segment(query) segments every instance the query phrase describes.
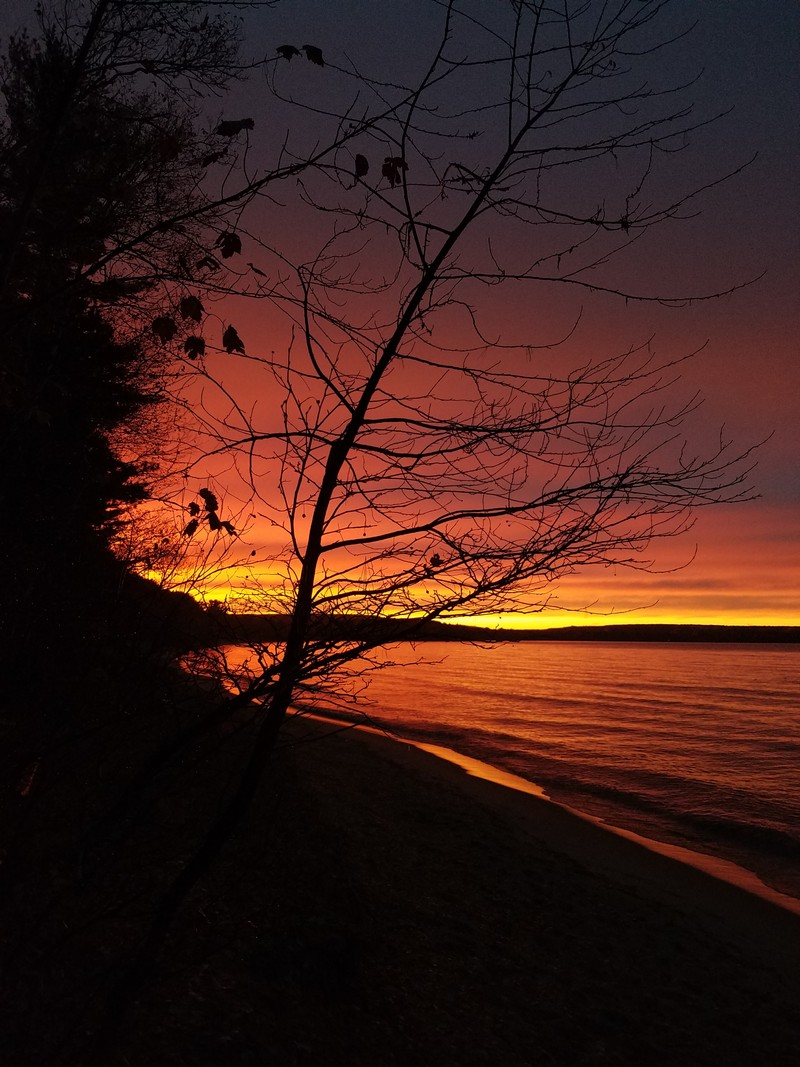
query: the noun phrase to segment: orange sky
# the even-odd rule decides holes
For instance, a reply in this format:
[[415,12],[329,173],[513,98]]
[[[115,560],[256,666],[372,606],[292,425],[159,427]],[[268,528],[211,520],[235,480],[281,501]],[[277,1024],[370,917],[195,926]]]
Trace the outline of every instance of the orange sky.
[[[779,60],[800,21],[792,3],[742,0],[734,21],[724,6],[704,0],[691,7],[700,25],[678,57],[686,72],[706,71],[695,95],[700,108],[733,109],[672,171],[677,182],[687,161],[701,178],[711,178],[758,152],[758,158],[737,178],[702,201],[702,214],[649,243],[615,275],[627,284],[655,278],[662,293],[711,291],[757,277],[751,286],[731,296],[678,309],[626,304],[603,298],[587,300],[573,291],[533,299],[511,292],[488,311],[488,323],[536,341],[553,339],[582,310],[581,331],[569,353],[576,357],[611,353],[653,335],[658,356],[681,355],[704,345],[703,353],[684,369],[682,388],[689,397],[698,389],[707,401],[690,422],[687,437],[701,448],[713,441],[721,426],[742,450],[761,441],[751,482],[759,500],[704,510],[690,533],[653,545],[654,574],[609,568],[574,575],[553,591],[569,612],[552,609],[527,621],[534,625],[606,623],[618,612],[624,622],[800,623],[800,347],[800,240],[799,162],[795,107],[798,64]],[[313,23],[315,38],[330,51],[344,34],[340,16],[362,9],[357,2],[331,8],[310,3],[269,12],[270,39],[301,40],[305,25]],[[221,319],[235,322],[250,354],[285,348],[288,330],[263,304],[218,306]],[[270,572],[268,527],[259,516],[249,522],[243,546],[257,553],[249,576],[239,569],[213,591],[220,596]],[[275,400],[259,386],[251,365],[233,366],[233,357],[211,353],[208,368],[223,375],[239,395],[267,407]],[[265,207],[264,226],[290,243],[310,240],[284,208]],[[221,463],[210,463],[194,471],[188,488],[195,490],[210,478],[217,489],[226,486]],[[766,63],[783,72],[780,78],[763,80]],[[404,27],[396,27],[395,58],[402,52]],[[591,605],[594,615],[577,610]]]
[[[707,341],[705,351],[685,368],[679,392],[686,396],[700,388],[707,399],[688,427],[688,437],[700,447],[710,444],[722,425],[741,449],[761,441],[751,481],[758,498],[739,504],[707,508],[698,513],[694,528],[674,540],[662,540],[652,545],[653,573],[611,567],[578,573],[547,592],[553,599],[545,612],[524,617],[480,618],[486,624],[545,626],[621,622],[675,622],[765,624],[800,624],[800,515],[797,457],[800,453],[797,414],[800,380],[791,303],[780,300],[780,290],[761,282],[750,292],[683,312],[646,308],[617,316],[608,306],[585,310],[586,328],[577,349],[583,351],[592,344],[601,354],[653,330],[657,352],[675,354]],[[270,533],[262,518],[255,518],[244,536],[244,547],[257,553],[251,570],[236,569],[211,595],[223,596],[259,580],[271,585]],[[229,309],[251,352],[258,353],[260,337],[279,350],[286,331],[261,304]],[[226,354],[209,355],[210,370],[219,369],[251,401],[267,408],[274,400],[267,389],[258,389],[251,365],[235,368]],[[195,489],[219,468],[213,462],[197,470]],[[225,486],[228,476],[221,476],[214,486]],[[566,301],[563,316],[572,314]]]
[[[555,599],[543,613],[478,618],[474,621],[489,625],[541,627],[554,625],[605,624],[612,622],[685,622],[723,624],[797,624],[800,619],[800,562],[797,547],[800,542],[800,525],[796,508],[755,502],[706,510],[690,532],[671,542],[660,542],[654,549],[657,570],[650,572],[610,567],[579,572],[547,592]],[[224,598],[237,589],[249,587],[253,581],[272,584],[270,565],[263,558],[252,567],[237,567],[224,578],[212,582],[213,596]],[[246,541],[258,548],[265,540],[254,526]]]
[[[595,615],[551,610],[523,621],[535,625],[605,622],[621,611],[620,620],[800,624],[800,185],[800,144],[795,104],[800,95],[800,65],[796,61],[796,42],[800,34],[800,10],[794,0],[738,0],[735,13],[715,0],[697,0],[688,6],[698,26],[678,51],[679,67],[689,76],[704,72],[694,94],[698,106],[732,112],[699,138],[698,158],[709,175],[757,154],[755,161],[734,181],[718,189],[702,205],[702,215],[660,242],[657,259],[665,277],[684,289],[765,276],[734,296],[674,311],[650,307],[624,307],[602,300],[584,308],[584,344],[602,352],[652,332],[659,351],[684,352],[706,343],[702,356],[685,371],[687,392],[700,388],[707,402],[691,428],[691,439],[709,439],[721,424],[742,447],[763,440],[752,481],[759,500],[702,511],[693,530],[673,542],[659,542],[653,550],[654,574],[609,568],[575,575],[553,590],[567,608],[592,605]],[[352,29],[375,15],[373,5],[357,0],[335,5],[318,0],[256,12],[247,38],[265,53],[278,41],[312,38],[337,57],[352,49],[359,34]],[[250,573],[238,565],[225,580],[215,579],[208,593],[224,597],[262,575],[269,582],[269,532],[262,519],[253,519],[237,548],[241,560],[256,552]],[[399,5],[381,13],[392,25],[373,35],[372,47],[381,62],[404,63],[404,51],[418,48],[419,29]],[[250,349],[264,352],[286,340],[261,305],[231,311]],[[546,337],[548,316],[555,334],[582,301],[567,301],[537,311]],[[12,2],[0,17],[0,31],[5,35],[31,16],[32,5]],[[209,481],[224,490],[223,464],[211,463],[192,473],[190,493]],[[244,91],[235,108],[258,115],[258,132],[268,126],[261,104]],[[511,299],[498,318],[513,329],[519,313]],[[234,374],[248,399],[254,399],[246,366]],[[209,367],[230,369],[230,357],[210,355]],[[291,219],[283,213],[272,217],[291,236]],[[633,275],[653,262],[646,257],[628,268]],[[393,44],[391,58],[382,46],[388,32]]]

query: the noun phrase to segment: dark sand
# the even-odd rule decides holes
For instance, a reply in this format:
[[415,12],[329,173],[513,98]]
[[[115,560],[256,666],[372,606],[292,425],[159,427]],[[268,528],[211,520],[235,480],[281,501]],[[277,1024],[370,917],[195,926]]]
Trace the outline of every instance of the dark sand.
[[[331,725],[300,718],[291,723],[247,825],[185,909],[155,976],[129,1017],[117,1048],[104,1059],[104,1067],[212,1067],[463,1065],[575,1065],[796,1067],[800,1059],[800,917],[609,833],[545,801],[470,776],[457,767],[402,743],[359,731],[330,733]],[[16,1050],[51,1049],[10,1058],[8,1063],[78,1064],[86,1041],[85,993],[68,1006],[82,972],[102,1003],[104,966],[92,964],[93,943],[88,936],[74,939],[76,956],[58,963],[59,1013],[75,1020],[74,1031],[53,1044],[64,1022],[39,1022]],[[42,964],[31,973],[39,983]]]
[[[233,889],[222,875],[206,889],[204,952],[194,974],[168,979],[137,1017],[142,1036],[129,1047],[130,1063],[376,1065],[435,1064],[572,1065],[794,1065],[800,1054],[800,917],[602,830],[546,802],[466,775],[461,769],[403,744],[355,730],[282,749],[279,780],[266,785],[257,813],[227,865],[249,861]],[[291,723],[287,737],[305,741],[331,728],[308,720]],[[172,1027],[168,1004],[182,999]]]

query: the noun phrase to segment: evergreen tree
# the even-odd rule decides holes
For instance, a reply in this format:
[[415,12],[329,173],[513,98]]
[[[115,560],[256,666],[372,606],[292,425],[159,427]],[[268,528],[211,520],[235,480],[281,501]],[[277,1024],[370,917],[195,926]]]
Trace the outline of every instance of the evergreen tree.
[[[0,310],[4,339],[0,359],[4,467],[3,496],[4,650],[17,668],[37,645],[62,666],[76,655],[76,642],[93,641],[120,570],[107,547],[121,508],[147,496],[146,468],[117,454],[112,443],[121,428],[158,402],[168,353],[149,327],[195,238],[191,232],[161,224],[197,202],[197,144],[190,112],[176,99],[111,75],[108,62],[93,66],[81,59],[62,32],[45,25],[40,39],[12,38],[0,75],[4,112],[0,135],[0,251],[3,283]],[[93,269],[114,249],[123,249],[147,232],[152,234],[134,255],[115,255],[102,270]]]

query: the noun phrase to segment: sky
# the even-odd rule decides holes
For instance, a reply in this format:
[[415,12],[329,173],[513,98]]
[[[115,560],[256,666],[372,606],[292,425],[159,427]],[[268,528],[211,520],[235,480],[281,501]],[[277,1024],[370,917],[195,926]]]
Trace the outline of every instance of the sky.
[[[704,197],[701,214],[631,261],[629,280],[657,268],[666,291],[714,291],[755,279],[733,295],[676,309],[560,296],[539,315],[544,330],[569,320],[580,304],[583,350],[609,351],[651,334],[660,353],[677,354],[703,349],[683,370],[681,386],[688,397],[700,391],[705,402],[686,427],[691,441],[710,442],[721,428],[742,450],[758,444],[752,476],[753,501],[701,510],[692,531],[652,546],[652,573],[611,566],[573,575],[558,586],[558,599],[567,610],[548,610],[524,624],[557,625],[597,622],[800,623],[800,215],[800,141],[796,105],[800,95],[800,7],[792,0],[733,0],[723,5],[713,0],[676,4],[677,26],[696,20],[695,30],[657,61],[660,73],[689,78],[700,73],[690,95],[700,113],[728,112],[700,135],[669,177],[680,183],[682,166],[708,180],[753,158],[743,172]],[[331,5],[320,0],[287,0],[248,17],[246,46],[254,54],[272,54],[279,43],[312,41],[342,65],[347,55],[392,74],[419,61],[427,23],[438,15],[435,3],[420,0],[417,19],[408,19],[408,3],[391,0],[380,7],[354,0]],[[253,348],[285,343],[285,328],[260,304],[238,311],[237,326]],[[257,82],[239,88],[235,100],[218,104],[225,114],[255,114],[260,128],[271,126]],[[258,518],[247,528],[247,542],[268,572],[269,528]],[[506,327],[522,324],[529,309],[514,299],[492,311]],[[4,37],[34,6],[14,3],[0,14],[0,34]],[[247,392],[251,380],[246,369],[229,379]],[[287,225],[287,216],[272,213],[278,227]],[[213,593],[224,597],[228,588],[222,582]],[[286,240],[303,240],[288,227]],[[502,625],[524,621],[505,616]]]

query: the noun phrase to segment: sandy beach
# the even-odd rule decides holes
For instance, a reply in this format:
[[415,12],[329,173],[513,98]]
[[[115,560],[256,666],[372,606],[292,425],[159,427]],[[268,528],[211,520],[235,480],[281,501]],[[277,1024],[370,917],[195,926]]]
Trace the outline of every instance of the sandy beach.
[[[396,740],[299,717],[289,724],[250,819],[184,909],[145,993],[140,998],[103,1067],[230,1065],[234,1067],[402,1067],[406,1065],[544,1065],[605,1064],[656,1067],[795,1066],[800,1036],[800,916],[599,828],[546,801],[469,775],[461,768]],[[112,907],[104,928],[96,897],[75,898],[88,923],[67,919],[75,934],[56,955],[35,959],[35,944],[17,972],[11,1063],[81,1064],[92,1027],[92,1004],[101,1005],[118,944],[130,945],[136,917],[121,924]],[[202,803],[216,804],[208,783],[219,781],[220,761],[200,759],[193,802],[185,791],[182,811],[165,801],[176,836],[163,847],[172,870],[190,816],[203,823]],[[165,864],[148,853],[148,836],[131,861],[128,891]],[[235,743],[219,750],[234,759]]]
[[468,775],[461,769],[402,743],[360,731],[330,732],[331,727],[305,719],[290,724],[273,776],[247,829],[197,902],[198,915],[172,947],[179,960],[203,947],[203,957],[169,970],[139,1010],[124,1062],[341,1065],[472,1064],[788,1065],[795,1064],[800,1033],[800,917],[602,830],[544,801]]

